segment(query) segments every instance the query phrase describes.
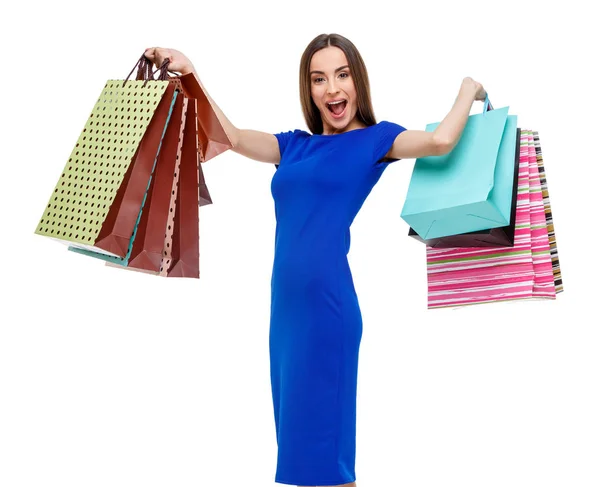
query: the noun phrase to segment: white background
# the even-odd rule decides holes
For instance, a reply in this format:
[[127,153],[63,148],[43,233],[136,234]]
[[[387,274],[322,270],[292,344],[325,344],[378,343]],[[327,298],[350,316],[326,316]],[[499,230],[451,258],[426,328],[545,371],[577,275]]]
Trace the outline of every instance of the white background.
[[359,48],[368,68],[376,117],[416,129],[444,118],[465,75],[482,82],[496,108],[508,105],[522,127],[539,131],[550,191],[565,291],[554,301],[529,301],[442,310],[426,310],[425,246],[407,236],[408,225],[399,217],[414,160],[398,161],[388,168],[353,223],[350,261],[364,319],[359,371],[356,483],[361,487],[408,486],[513,487],[600,486],[600,422],[597,240],[599,236],[593,197],[598,165],[598,77],[591,72],[598,62],[599,29],[583,2],[570,1],[553,8],[542,2],[371,2],[175,2],[17,3],[2,8],[2,173],[2,312],[0,334],[0,483],[3,487],[46,486],[275,486],[276,445],[269,376],[268,345],[270,285],[275,223],[270,184],[275,168],[228,151],[203,166],[214,205],[201,207],[201,280],[164,279],[105,266],[33,232],[91,109],[107,79],[124,79],[147,46],[178,48],[191,59],[210,94],[237,127],[273,132],[304,128],[298,93],[298,65],[305,46],[320,33],[340,33]]

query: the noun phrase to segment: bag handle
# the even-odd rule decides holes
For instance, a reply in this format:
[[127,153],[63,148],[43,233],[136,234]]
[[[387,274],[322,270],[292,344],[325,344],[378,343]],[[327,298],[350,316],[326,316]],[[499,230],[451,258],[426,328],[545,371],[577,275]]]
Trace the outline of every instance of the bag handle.
[[143,54],[142,55],[134,66],[129,74],[124,80],[123,87],[135,69],[138,68],[136,76],[136,80],[145,80],[143,86],[144,88],[149,80],[154,80],[154,73],[161,71],[157,80],[166,80],[170,78],[168,68],[170,62],[169,57],[165,59],[159,68],[152,72],[153,63]]
[[486,97],[484,103],[483,113],[487,112],[488,111],[493,110],[493,106],[491,104],[489,100],[489,97],[486,91]]

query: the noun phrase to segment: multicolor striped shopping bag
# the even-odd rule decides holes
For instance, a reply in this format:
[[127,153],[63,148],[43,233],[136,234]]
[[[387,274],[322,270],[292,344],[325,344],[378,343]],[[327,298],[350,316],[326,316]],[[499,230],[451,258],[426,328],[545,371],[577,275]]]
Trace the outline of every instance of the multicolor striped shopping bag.
[[[433,248],[426,245],[428,288],[428,308],[443,308],[510,300],[535,298],[554,299],[557,291],[556,279],[558,263],[557,254],[554,269],[551,252],[548,222],[550,203],[544,192],[548,188],[544,177],[544,188],[540,176],[541,149],[535,149],[539,142],[533,139],[535,132],[521,129],[520,140],[517,207],[515,230],[515,242],[513,247],[491,248],[470,247],[454,248]],[[551,233],[555,242],[553,227]]]
[[537,161],[543,197],[546,220],[546,225],[548,233],[554,279],[556,294],[563,291],[562,277],[560,269],[556,239],[551,208],[548,188],[541,148],[539,136],[538,132],[533,131],[533,135]]

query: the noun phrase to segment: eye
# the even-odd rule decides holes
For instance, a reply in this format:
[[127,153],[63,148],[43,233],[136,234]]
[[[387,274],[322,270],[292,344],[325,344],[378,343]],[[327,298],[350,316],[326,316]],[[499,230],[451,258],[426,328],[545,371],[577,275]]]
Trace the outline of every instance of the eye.
[[[341,72],[339,76],[340,76],[344,79],[349,77],[349,73],[345,72]],[[318,83],[319,83],[320,80],[324,80],[324,78],[322,77],[318,77],[313,79],[313,82]]]

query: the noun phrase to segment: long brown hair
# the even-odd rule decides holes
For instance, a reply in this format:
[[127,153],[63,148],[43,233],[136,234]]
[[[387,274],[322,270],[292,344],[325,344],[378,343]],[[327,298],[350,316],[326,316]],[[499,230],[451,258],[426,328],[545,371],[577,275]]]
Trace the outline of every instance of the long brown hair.
[[310,63],[315,52],[330,46],[338,47],[343,51],[347,59],[351,76],[354,82],[357,95],[357,109],[356,118],[367,126],[376,125],[376,121],[371,100],[369,79],[366,67],[361,55],[353,43],[346,38],[338,34],[320,34],[311,41],[306,48],[301,58],[299,71],[300,91],[300,99],[303,113],[308,129],[314,134],[323,134],[323,124],[319,110],[312,100],[311,91]]

